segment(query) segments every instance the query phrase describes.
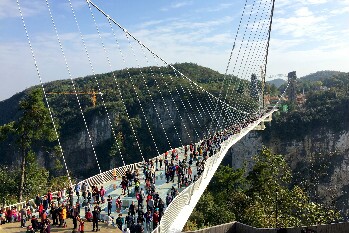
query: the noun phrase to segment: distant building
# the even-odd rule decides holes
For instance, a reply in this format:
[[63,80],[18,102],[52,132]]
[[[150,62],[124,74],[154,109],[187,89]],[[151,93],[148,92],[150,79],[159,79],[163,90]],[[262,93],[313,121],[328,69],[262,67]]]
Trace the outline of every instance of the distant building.
[[292,103],[296,103],[297,101],[296,88],[297,84],[297,80],[296,71],[294,71],[289,73],[288,74],[288,81],[289,85],[288,90],[288,100]]

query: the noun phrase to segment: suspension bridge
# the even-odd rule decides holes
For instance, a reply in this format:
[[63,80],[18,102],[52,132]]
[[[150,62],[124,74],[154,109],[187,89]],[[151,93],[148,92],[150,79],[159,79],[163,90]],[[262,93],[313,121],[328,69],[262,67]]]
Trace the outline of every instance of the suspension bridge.
[[[235,38],[227,42],[232,45],[223,80],[219,84],[219,89],[215,94],[208,91],[198,82],[159,55],[114,19],[110,13],[100,7],[92,1],[87,0],[85,6],[86,14],[90,14],[102,50],[113,81],[120,105],[119,113],[123,113],[129,124],[129,135],[135,150],[131,152],[124,151],[118,140],[119,131],[113,122],[114,116],[107,105],[107,101],[95,71],[95,62],[88,48],[88,40],[83,33],[76,10],[70,0],[68,3],[81,46],[90,67],[94,83],[94,106],[96,102],[96,93],[98,93],[98,101],[108,122],[113,139],[116,143],[118,155],[124,165],[102,172],[96,147],[96,141],[87,121],[80,94],[91,93],[79,90],[74,77],[75,67],[71,67],[67,54],[67,50],[57,27],[57,21],[50,1],[46,0],[45,4],[65,67],[66,73],[70,80],[72,91],[62,93],[74,96],[76,100],[77,111],[81,118],[98,170],[97,174],[79,182],[90,188],[94,186],[104,186],[107,191],[105,195],[115,199],[120,196],[123,202],[120,214],[127,215],[130,203],[138,201],[132,187],[130,195],[122,195],[119,186],[127,171],[142,173],[161,159],[167,160],[166,156],[176,147],[176,159],[168,161],[167,167],[172,166],[177,168],[178,177],[167,183],[165,176],[167,170],[158,167],[152,174],[155,189],[151,196],[157,195],[164,201],[172,189],[178,189],[178,193],[174,195],[174,199],[168,204],[162,214],[160,223],[154,227],[153,232],[180,232],[220,164],[229,149],[250,131],[261,129],[260,125],[271,120],[272,114],[279,110],[275,106],[264,106],[264,87],[267,71],[268,55],[274,7],[274,1],[266,0],[245,0]],[[27,25],[21,2],[17,0],[17,4],[37,75],[50,115],[65,170],[70,179],[70,166],[66,159],[65,149],[61,142],[56,120],[57,115],[51,102],[50,95],[55,92],[47,89],[40,64],[40,58],[31,40],[30,25]],[[145,155],[144,143],[140,141],[141,133],[132,119],[134,113],[125,100],[127,94],[113,69],[115,50],[117,52],[132,90],[131,96],[140,112],[142,123],[147,130],[146,134],[151,142],[151,150],[156,156]],[[144,69],[140,69],[137,80],[128,64],[131,59],[137,68],[141,68],[141,59],[147,66],[147,70],[154,81],[153,86],[156,92],[151,91]],[[126,164],[125,154],[138,154],[140,163]],[[148,176],[139,175],[140,188],[147,189]],[[156,127],[146,114],[150,105],[157,120]],[[188,172],[178,172],[178,167],[187,167],[192,166],[192,177],[189,178]],[[108,39],[100,28],[101,22],[109,26]],[[255,78],[247,89],[238,91],[239,87],[246,85],[251,77]],[[107,216],[107,202],[102,205],[102,216]],[[13,205],[20,209],[27,205],[27,201]],[[171,75],[162,72],[162,66],[171,69]],[[184,147],[190,147],[191,142],[197,150],[187,151]],[[188,175],[189,180],[185,186],[180,180]],[[72,203],[81,201],[75,194]],[[156,134],[156,128],[161,128],[161,135]],[[164,151],[162,144],[166,144],[169,148]],[[165,120],[171,122],[169,127],[165,125]],[[84,215],[86,210],[82,208],[80,215]],[[112,48],[106,41],[113,41]],[[170,83],[175,83],[174,88],[170,88]],[[70,180],[70,187],[76,186]],[[145,95],[148,104],[142,99]],[[112,213],[117,212],[113,206]],[[201,99],[198,94],[206,97]],[[180,123],[176,124],[178,118]]]

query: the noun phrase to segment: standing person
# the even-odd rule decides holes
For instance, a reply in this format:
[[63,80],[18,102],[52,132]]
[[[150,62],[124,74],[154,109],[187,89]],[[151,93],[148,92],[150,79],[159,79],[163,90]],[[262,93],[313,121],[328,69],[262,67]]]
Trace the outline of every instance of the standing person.
[[131,204],[129,207],[129,211],[133,217],[134,215],[135,217],[135,208],[136,208],[133,200]]
[[102,185],[99,192],[100,193],[101,201],[103,204],[105,201],[104,196],[106,193],[106,191]]
[[169,205],[172,201],[172,196],[168,193],[166,197],[166,206],[170,206]]
[[37,209],[40,205],[42,201],[42,199],[38,193],[35,199],[35,204],[37,207]]
[[143,191],[141,187],[141,192],[139,193],[137,197],[138,203],[138,210],[144,209],[143,208],[143,202],[144,198],[142,194],[142,190]]
[[60,224],[61,227],[66,227],[66,223],[65,220],[67,216],[67,212],[66,207],[62,204],[59,210],[59,214]]
[[90,191],[88,189],[87,192],[87,202],[89,206],[91,203],[92,195]]
[[95,231],[97,232],[99,230],[98,225],[98,216],[99,214],[97,209],[96,206],[92,212],[93,220],[93,230],[91,231]]
[[158,225],[160,220],[159,217],[159,212],[160,211],[156,210],[153,215],[153,230],[155,230]]
[[114,180],[116,180],[117,174],[116,169],[114,168],[112,173]]
[[146,223],[146,229],[148,233],[152,231],[151,226],[152,219],[152,215],[150,210],[148,210],[144,215],[144,216]]
[[162,169],[162,165],[163,159],[162,160],[161,156],[159,160],[160,170]]
[[143,233],[144,232],[143,223],[142,221],[138,221],[138,223],[135,227],[135,232],[138,233]]
[[55,204],[56,203],[52,203],[52,205],[51,210],[50,210],[53,222],[52,225],[55,226],[53,225],[58,225],[58,215],[59,215],[57,207]]
[[116,205],[116,209],[119,213],[121,208],[122,202],[120,196],[116,199],[115,203]]
[[51,190],[49,190],[47,194],[48,204],[50,205],[53,198],[53,196]]
[[98,215],[98,220],[101,220],[101,215],[100,214],[101,212],[101,208],[98,203],[95,207],[96,211],[97,209]]
[[116,223],[119,229],[122,230],[123,221],[122,216],[122,214],[119,214],[117,220],[116,218]]
[[75,190],[76,194],[79,200],[81,187],[79,182],[77,185],[76,183]]
[[84,200],[85,202],[86,200],[86,194],[87,186],[85,182],[84,182],[81,187],[82,196]]
[[21,227],[23,228],[27,227],[25,226],[26,224],[27,213],[26,209],[23,208],[20,210],[20,214],[19,212],[21,219]]
[[74,206],[72,212],[73,226],[73,230],[77,230],[78,212],[76,206]]
[[154,207],[154,201],[151,195],[150,198],[148,201],[147,205],[147,209],[151,211],[151,213],[153,213]]
[[192,170],[190,165],[188,168],[187,174],[188,172],[188,177],[191,181],[192,177]]
[[131,214],[130,211],[126,217],[125,216],[125,221],[127,228],[130,228],[131,230],[131,226],[136,222],[134,222],[134,218]]
[[110,216],[112,209],[112,197],[109,195],[107,200],[108,206],[107,205],[108,212],[108,216]]
[[57,192],[57,198],[58,206],[61,202],[62,196],[62,192],[63,191],[59,190]]
[[43,209],[46,211],[47,210],[49,205],[49,201],[47,195],[45,195],[42,204],[43,202]]
[[80,233],[84,233],[84,223],[83,218],[82,220],[79,216],[77,219],[79,223],[79,229]]

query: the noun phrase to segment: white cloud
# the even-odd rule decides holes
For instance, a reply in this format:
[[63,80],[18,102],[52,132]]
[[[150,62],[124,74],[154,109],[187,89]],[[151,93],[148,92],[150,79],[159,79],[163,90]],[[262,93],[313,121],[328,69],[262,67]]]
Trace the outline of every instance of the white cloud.
[[161,11],[167,11],[173,9],[179,8],[191,5],[192,4],[194,3],[191,1],[185,1],[181,2],[173,3],[169,6],[161,9]]
[[312,5],[320,4],[324,4],[328,2],[328,0],[305,0],[307,1],[302,1],[308,4],[314,4]]
[[338,9],[331,10],[330,13],[333,15],[339,15],[347,13],[349,13],[349,6],[345,7]]
[[315,37],[324,33],[330,28],[327,22],[327,16],[321,15],[318,16],[313,14],[307,7],[303,7],[298,9],[294,12],[295,16],[285,17],[278,17],[274,19],[274,23],[273,27],[276,31],[282,35],[290,35],[297,38],[302,37]]
[[303,7],[295,11],[295,15],[299,17],[305,17],[312,16],[313,14],[309,9],[308,7]]
[[229,8],[235,5],[232,3],[222,3],[220,4],[219,4],[215,6],[207,8],[204,8],[196,10],[198,12],[218,12]]
[[[41,2],[42,1],[33,0],[31,1],[19,1],[22,13],[25,17],[36,15],[46,9],[46,5]],[[19,9],[16,1],[12,0],[1,0],[0,3],[0,19],[7,18],[20,17]]]

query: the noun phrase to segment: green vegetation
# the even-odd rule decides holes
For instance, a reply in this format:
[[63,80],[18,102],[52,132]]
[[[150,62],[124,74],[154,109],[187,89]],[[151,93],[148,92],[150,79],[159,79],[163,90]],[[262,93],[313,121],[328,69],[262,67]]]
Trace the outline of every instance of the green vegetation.
[[[273,127],[268,127],[269,138],[276,138],[292,140],[293,139],[301,139],[310,132],[323,127],[329,128],[335,132],[348,129],[348,121],[342,119],[348,119],[349,113],[349,74],[342,73],[340,74],[326,79],[322,81],[299,83],[298,88],[299,93],[304,88],[308,90],[306,93],[306,103],[300,106],[290,105],[290,111],[287,113],[282,113],[278,116],[275,117],[275,121],[273,121]],[[326,87],[329,89],[323,90],[316,87]]]
[[[93,123],[97,121],[110,125],[107,118],[106,108],[110,116],[117,140],[114,140],[113,132],[108,134],[113,136],[109,139],[99,138],[100,135],[93,135],[97,154],[103,171],[109,169],[110,161],[115,161],[115,166],[121,166],[120,150],[127,165],[142,160],[131,127],[131,123],[137,136],[145,158],[156,156],[157,152],[148,130],[146,122],[140,107],[139,101],[145,112],[155,140],[160,152],[167,150],[169,146],[166,140],[163,140],[165,136],[151,102],[150,97],[169,123],[170,122],[162,98],[166,101],[169,108],[179,135],[190,135],[193,140],[201,140],[195,135],[194,129],[202,135],[205,129],[202,125],[209,124],[211,120],[207,114],[202,114],[203,118],[199,117],[200,106],[199,101],[207,108],[208,104],[212,104],[212,99],[208,95],[168,67],[146,67],[139,69],[119,70],[114,72],[74,79],[77,92],[102,92],[104,95],[97,95],[96,107],[92,105],[91,94],[82,94],[78,95],[82,110],[88,126],[93,128]],[[224,89],[223,93],[229,91],[229,97],[227,101],[234,106],[238,106],[241,110],[254,112],[257,106],[255,102],[250,98],[249,87],[249,82],[232,76],[225,76],[213,70],[190,63],[174,64],[177,69],[211,93],[218,96],[222,85]],[[60,127],[59,131],[61,142],[76,140],[77,133],[86,131],[78,103],[70,80],[61,80],[45,84],[45,90],[49,93],[74,93],[72,94],[48,94],[47,98],[57,123]],[[7,124],[18,119],[21,115],[18,109],[18,102],[28,95],[32,89],[24,91],[5,101],[0,102],[0,111],[5,114],[0,114],[0,125]],[[66,155],[74,170],[73,176],[81,178],[90,176],[99,171],[92,165],[87,169],[81,166],[81,162],[74,154],[82,154],[93,157],[91,149],[87,147],[83,149],[75,148]],[[0,160],[0,164],[7,163],[13,159],[14,150],[13,146],[8,147],[9,144],[14,145],[10,138],[0,144],[0,153],[4,155]],[[167,123],[167,132],[172,148],[181,145],[174,128],[172,124]],[[194,115],[199,119],[200,125],[194,118],[194,124],[184,129],[182,121],[178,115],[175,107],[176,105],[184,121],[189,122],[188,115]],[[121,96],[118,86],[123,91]],[[231,84],[228,91],[227,82]],[[125,111],[125,106],[128,113],[129,119]],[[134,90],[138,93],[139,100]],[[95,79],[98,79],[98,87]]]
[[186,230],[217,225],[233,221],[238,221],[256,227],[263,227],[267,228],[282,227],[309,226],[309,225],[331,223],[339,220],[339,213],[332,209],[321,204],[312,202],[304,190],[298,186],[291,187],[290,183],[292,176],[289,168],[282,155],[273,154],[269,149],[263,148],[261,152],[254,157],[255,163],[250,172],[247,172],[245,168],[235,170],[226,166],[221,166],[216,173],[210,183],[207,189],[199,201],[186,225]]
[[[43,95],[41,89],[35,89],[24,99],[19,103],[21,115],[18,120],[9,123],[0,127],[0,138],[3,140],[10,137],[18,149],[18,153],[21,161],[19,170],[11,171],[8,174],[4,175],[4,186],[16,184],[18,188],[12,187],[8,189],[4,189],[4,193],[0,193],[1,197],[12,200],[14,196],[17,196],[20,203],[23,199],[23,197],[32,197],[46,189],[49,176],[48,171],[37,163],[35,149],[39,148],[45,151],[54,153],[55,148],[52,143],[56,138],[55,132],[53,128],[48,109],[45,106],[43,99]],[[6,169],[3,166],[1,173],[7,173]]]

